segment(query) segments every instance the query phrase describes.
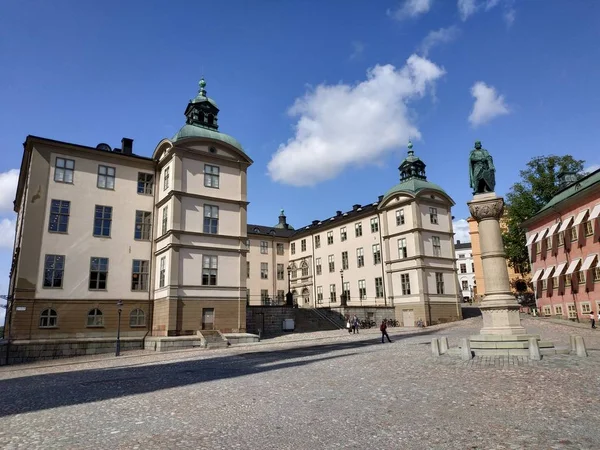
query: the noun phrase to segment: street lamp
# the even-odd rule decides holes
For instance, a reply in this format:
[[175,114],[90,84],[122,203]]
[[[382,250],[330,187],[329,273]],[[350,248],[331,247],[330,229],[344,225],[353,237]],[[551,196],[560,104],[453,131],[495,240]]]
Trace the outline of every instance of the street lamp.
[[118,310],[118,322],[117,335],[116,348],[116,352],[115,356],[120,356],[120,332],[121,316],[123,303],[122,299],[117,302]]
[[293,306],[293,296],[291,292],[291,276],[292,266],[291,264],[287,266],[288,276],[288,292],[286,295],[286,305],[289,306]]
[[341,283],[341,291],[340,302],[341,306],[346,306],[346,298],[344,288],[344,282],[343,273],[343,269],[340,269]]

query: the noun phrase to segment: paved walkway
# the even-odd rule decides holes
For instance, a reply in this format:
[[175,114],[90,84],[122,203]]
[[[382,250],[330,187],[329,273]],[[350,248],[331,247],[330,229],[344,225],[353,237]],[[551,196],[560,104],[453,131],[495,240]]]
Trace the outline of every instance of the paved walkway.
[[339,331],[283,336],[268,342],[219,350],[192,350],[169,353],[71,360],[69,364],[34,364],[0,368],[0,449],[41,449],[56,448],[81,449],[343,449],[385,448],[430,449],[515,449],[519,448],[598,449],[600,404],[596,399],[600,388],[600,332],[570,327],[540,320],[524,319],[527,331],[541,334],[543,339],[568,344],[570,333],[583,335],[590,350],[590,358],[554,356],[545,358],[538,364],[505,364],[498,368],[482,361],[465,364],[459,359],[432,358],[430,344],[432,337],[448,336],[452,347],[463,337],[478,333],[482,319],[470,320],[416,330],[390,329],[393,344],[381,344],[377,330],[364,330],[358,336]]

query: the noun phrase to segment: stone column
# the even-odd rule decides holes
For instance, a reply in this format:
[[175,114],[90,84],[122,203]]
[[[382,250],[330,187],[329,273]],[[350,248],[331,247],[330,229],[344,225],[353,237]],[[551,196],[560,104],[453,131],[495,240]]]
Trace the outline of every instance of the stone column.
[[476,194],[472,201],[467,203],[471,214],[478,224],[485,289],[485,296],[480,306],[483,318],[483,327],[481,331],[481,335],[525,335],[526,331],[521,324],[519,313],[519,305],[511,291],[500,225],[499,221],[503,214],[504,204],[503,198],[498,196],[494,193]]

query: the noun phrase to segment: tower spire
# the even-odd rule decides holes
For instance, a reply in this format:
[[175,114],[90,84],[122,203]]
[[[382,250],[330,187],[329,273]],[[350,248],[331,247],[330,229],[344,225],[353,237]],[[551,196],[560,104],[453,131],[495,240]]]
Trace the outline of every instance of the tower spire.
[[425,169],[426,165],[419,158],[414,155],[413,144],[409,139],[407,146],[408,150],[408,155],[402,162],[399,167],[400,174],[400,178],[401,182],[406,181],[412,179],[419,179],[426,180]]
[[203,76],[199,82],[199,92],[200,96],[206,97],[206,92],[205,85],[206,87],[206,82]]

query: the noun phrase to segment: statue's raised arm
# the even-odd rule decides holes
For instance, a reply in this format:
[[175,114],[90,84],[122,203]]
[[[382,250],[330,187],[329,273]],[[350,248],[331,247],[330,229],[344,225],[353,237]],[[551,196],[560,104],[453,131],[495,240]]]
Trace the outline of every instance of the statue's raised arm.
[[469,164],[470,186],[473,190],[473,195],[485,193],[493,192],[495,187],[495,169],[491,155],[489,154],[487,150],[483,149],[480,141],[475,141],[475,148],[471,151],[469,159]]

